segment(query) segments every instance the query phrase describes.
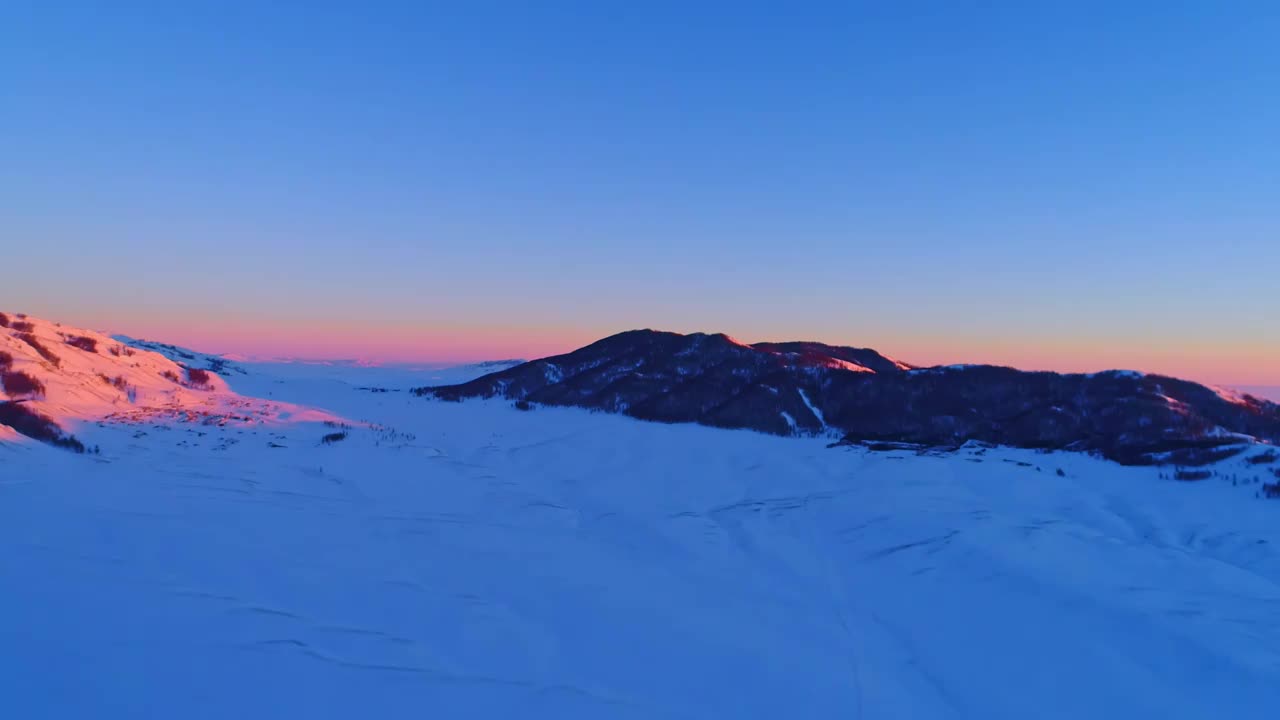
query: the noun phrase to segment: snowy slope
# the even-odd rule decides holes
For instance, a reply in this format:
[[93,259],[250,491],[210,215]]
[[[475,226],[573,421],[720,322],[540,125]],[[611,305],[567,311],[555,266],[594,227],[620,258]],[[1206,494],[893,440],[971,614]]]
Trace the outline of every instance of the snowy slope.
[[[230,389],[225,379],[214,373],[200,373],[199,364],[183,365],[159,352],[134,347],[100,333],[31,317],[3,314],[4,325],[0,325],[0,350],[9,361],[0,384],[0,403],[14,402],[49,419],[91,446],[101,423],[161,425],[227,423],[243,427],[303,422],[317,423],[341,421],[337,416],[302,406],[247,397]],[[36,381],[42,389],[34,392],[15,390],[14,373]],[[177,348],[162,346],[174,352],[187,356]]]
[[323,425],[283,422],[268,426],[106,423],[83,428],[104,449],[99,456],[73,455],[19,437],[0,441],[0,654],[0,717],[191,718],[359,717],[752,718],[807,717],[920,718],[1263,718],[1280,702],[1280,503],[1253,497],[1270,466],[1234,459],[1217,467],[1221,477],[1195,484],[1163,480],[1158,469],[1127,468],[1082,456],[972,447],[947,457],[826,447],[826,443],[552,408],[520,413],[503,401],[432,402],[368,390],[372,369],[346,368],[344,377],[315,378],[308,368],[279,365],[232,378],[227,393],[319,407],[355,422],[345,439],[322,445]]
[[[417,385],[465,382],[494,368],[240,363],[237,371],[194,385],[181,362],[205,356],[159,343],[127,353],[112,337],[12,316],[57,360],[50,360],[10,328],[0,328],[0,349],[45,386],[44,395],[20,398],[102,452],[77,456],[0,429],[0,658],[0,717],[546,717],[569,718],[841,717],[892,718],[1264,717],[1280,698],[1280,503],[1255,497],[1280,463],[1260,461],[1265,445],[1216,465],[1203,483],[1173,482],[1167,470],[1127,468],[1079,455],[967,446],[954,455],[828,447],[825,441],[661,424],[553,407],[522,413],[503,401],[423,402],[406,391]],[[823,421],[813,398],[796,400]]]
[[189,367],[195,367],[224,375],[242,374],[246,372],[239,362],[226,356],[203,353],[165,343],[134,338],[120,334],[110,336],[122,344],[137,349],[151,351]]

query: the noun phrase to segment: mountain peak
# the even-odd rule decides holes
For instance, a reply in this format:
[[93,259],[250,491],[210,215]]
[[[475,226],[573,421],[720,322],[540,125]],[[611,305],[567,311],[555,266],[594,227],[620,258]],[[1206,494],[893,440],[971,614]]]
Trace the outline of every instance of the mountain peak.
[[917,368],[872,350],[807,341],[743,343],[721,333],[683,334],[639,329],[614,335],[563,355],[536,360],[459,385],[417,389],[416,393],[452,401],[475,397],[505,397],[528,407],[539,405],[568,406],[625,414],[639,419],[751,429],[779,435],[830,434],[847,442],[884,441],[953,447],[971,441],[1035,448],[1085,450],[1128,464],[1209,462],[1239,451],[1249,442],[1280,443],[1280,405],[1174,378],[1124,371],[1066,375],[981,365]]

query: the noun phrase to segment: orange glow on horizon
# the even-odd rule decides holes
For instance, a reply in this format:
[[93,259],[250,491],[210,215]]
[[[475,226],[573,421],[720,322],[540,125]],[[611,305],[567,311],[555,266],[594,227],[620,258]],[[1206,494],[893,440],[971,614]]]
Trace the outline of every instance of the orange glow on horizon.
[[210,353],[238,355],[255,358],[349,359],[377,362],[463,362],[515,358],[531,359],[562,353],[585,344],[582,333],[559,328],[438,326],[432,327],[407,327],[359,325],[340,326],[328,324],[321,326],[293,323],[286,326],[212,323],[198,327],[151,323],[120,331],[131,336],[173,344]]
[[[210,317],[204,314],[187,322],[174,318],[175,313],[153,314],[123,322],[116,316],[77,319],[62,317],[69,324],[174,344],[205,352],[260,358],[338,359],[377,362],[466,362],[514,358],[532,359],[568,352],[613,333],[632,328],[593,328],[554,326],[474,324],[425,317],[420,324],[342,316],[331,321],[273,317]],[[898,360],[920,366],[971,363],[1005,365],[1027,370],[1090,372],[1111,369],[1131,369],[1222,385],[1280,386],[1280,346],[1262,341],[1244,342],[1206,341],[1191,344],[1177,339],[1090,337],[1086,338],[1038,337],[1023,340],[955,334],[926,336],[884,330],[850,338],[797,329],[793,332],[732,333],[746,342],[811,339],[829,343],[872,348]],[[41,317],[59,318],[50,311]]]
[[1111,369],[1125,369],[1178,377],[1206,383],[1225,385],[1280,385],[1280,366],[1275,359],[1280,356],[1280,349],[1252,343],[1189,345],[1171,343],[1137,342],[1126,344],[1110,340],[1091,339],[1074,341],[1059,339],[1041,342],[1017,342],[1002,340],[953,339],[942,343],[915,339],[902,345],[907,348],[900,358],[917,365],[976,363],[1004,365],[1026,370],[1044,370],[1060,372],[1093,372]]

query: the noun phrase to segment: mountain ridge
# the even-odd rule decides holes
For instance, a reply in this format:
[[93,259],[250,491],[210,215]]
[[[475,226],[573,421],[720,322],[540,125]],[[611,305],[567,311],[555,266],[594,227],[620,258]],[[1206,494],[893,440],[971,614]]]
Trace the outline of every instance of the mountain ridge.
[[527,409],[538,405],[578,407],[663,422],[690,422],[721,427],[751,429],[776,435],[833,434],[845,442],[894,442],[933,446],[958,446],[970,440],[1017,447],[1087,451],[1126,464],[1204,464],[1239,452],[1249,443],[1280,443],[1280,405],[1254,397],[1171,377],[1124,370],[1067,374],[985,365],[917,367],[893,359],[874,350],[801,341],[746,344],[723,334],[683,334],[645,329],[617,333],[566,354],[536,360],[461,384],[414,389],[415,394],[451,401],[502,396]]

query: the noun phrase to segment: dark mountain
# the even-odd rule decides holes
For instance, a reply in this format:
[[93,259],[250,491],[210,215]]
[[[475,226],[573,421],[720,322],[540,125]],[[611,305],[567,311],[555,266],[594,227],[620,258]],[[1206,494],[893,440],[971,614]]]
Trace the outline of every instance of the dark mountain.
[[1059,374],[990,366],[911,367],[871,350],[803,342],[742,344],[726,336],[638,330],[611,336],[568,354],[533,361],[459,385],[416,389],[415,393],[450,401],[501,396],[528,408],[536,405],[569,406],[625,414],[639,419],[752,429],[780,435],[835,433],[848,442],[886,442],[955,447],[969,440],[1022,447],[1089,451],[1126,464],[1201,464],[1238,452],[1247,441],[1280,442],[1280,405],[1174,378],[1123,371],[1088,374]]

